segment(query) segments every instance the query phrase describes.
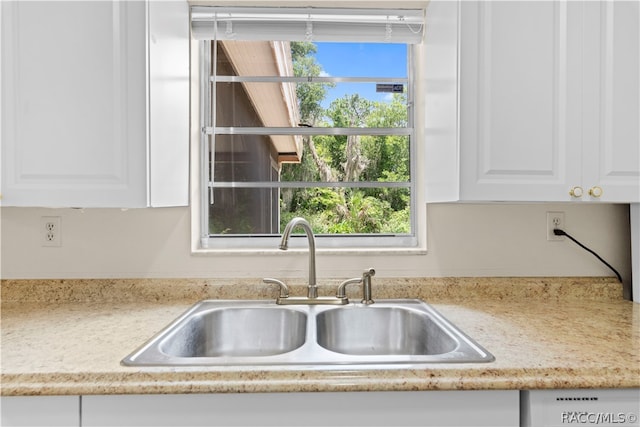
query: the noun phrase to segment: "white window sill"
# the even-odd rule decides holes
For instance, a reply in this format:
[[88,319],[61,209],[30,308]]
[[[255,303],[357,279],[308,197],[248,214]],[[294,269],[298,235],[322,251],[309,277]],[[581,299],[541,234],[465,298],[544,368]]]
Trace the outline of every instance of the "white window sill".
[[[359,255],[363,256],[378,255],[426,255],[427,249],[423,247],[413,247],[411,248],[316,248],[316,254],[327,255]],[[276,248],[272,249],[235,249],[209,248],[207,249],[192,249],[192,255],[199,256],[233,255],[242,256],[281,256],[285,253],[295,254],[302,253],[308,253],[308,248],[295,248],[283,251]]]

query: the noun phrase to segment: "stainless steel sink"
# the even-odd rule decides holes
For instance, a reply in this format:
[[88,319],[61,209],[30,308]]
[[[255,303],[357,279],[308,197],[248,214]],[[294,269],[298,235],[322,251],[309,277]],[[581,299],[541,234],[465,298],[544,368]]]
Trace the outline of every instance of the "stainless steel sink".
[[160,341],[159,350],[169,356],[182,357],[239,357],[275,355],[291,351],[304,344],[306,335],[306,315],[300,311],[274,307],[231,307],[222,309],[213,309],[196,313],[188,318],[168,336]]
[[398,307],[376,306],[357,306],[325,311],[317,315],[317,330],[318,344],[329,350],[344,354],[361,355],[434,355],[452,352],[457,348],[457,341],[436,323],[433,318],[421,312]]
[[386,367],[433,363],[491,362],[494,357],[448,321],[429,305],[419,300],[380,300],[371,305],[353,304],[342,306],[303,305],[281,306],[269,301],[206,300],[198,303],[122,361],[123,365],[136,366],[271,366],[282,369],[304,366],[345,367],[382,365]]

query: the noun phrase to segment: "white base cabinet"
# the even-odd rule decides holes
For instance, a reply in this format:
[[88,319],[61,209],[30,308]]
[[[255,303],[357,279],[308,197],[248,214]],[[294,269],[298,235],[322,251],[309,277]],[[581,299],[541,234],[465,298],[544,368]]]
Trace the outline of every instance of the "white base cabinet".
[[85,207],[107,207],[184,206],[188,204],[189,128],[189,10],[187,1],[85,1],[1,1],[2,163],[2,206]]
[[519,426],[519,391],[508,391],[438,391],[416,392],[358,392],[231,394],[87,396],[82,397],[82,426],[90,427],[101,426],[284,426],[412,426]]
[[112,427],[161,426],[348,426],[489,426],[552,427],[575,424],[640,427],[640,389],[621,389],[513,390],[390,392],[345,392],[206,394],[55,396],[0,397],[0,423],[3,427],[34,426],[108,426]]
[[4,427],[38,426],[47,427],[80,427],[80,398],[76,396],[26,396],[6,397],[0,397],[0,425]]

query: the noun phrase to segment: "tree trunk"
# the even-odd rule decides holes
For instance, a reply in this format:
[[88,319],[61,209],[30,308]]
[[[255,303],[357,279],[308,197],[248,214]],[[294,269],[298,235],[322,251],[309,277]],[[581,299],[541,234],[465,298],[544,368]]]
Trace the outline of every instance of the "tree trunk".
[[310,153],[317,167],[322,181],[325,182],[333,182],[337,181],[331,168],[318,154],[314,144],[312,136],[306,136],[305,141]]
[[345,177],[345,181],[358,181],[359,177],[367,166],[369,162],[361,153],[360,136],[356,135],[349,135],[347,138],[347,142],[345,152],[346,161],[344,165]]

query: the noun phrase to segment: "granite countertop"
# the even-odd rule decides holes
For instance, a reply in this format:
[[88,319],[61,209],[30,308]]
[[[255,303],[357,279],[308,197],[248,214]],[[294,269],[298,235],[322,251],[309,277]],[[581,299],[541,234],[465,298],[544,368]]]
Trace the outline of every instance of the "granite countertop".
[[[65,395],[159,393],[440,390],[579,388],[640,388],[640,305],[623,300],[621,285],[610,278],[455,278],[393,279],[375,278],[373,299],[418,298],[427,302],[494,355],[496,360],[490,363],[433,364],[383,369],[336,367],[324,368],[300,367],[285,369],[230,367],[125,367],[119,361],[142,344],[196,302],[203,299],[272,299],[278,294],[275,287],[262,285],[259,280],[118,280],[2,280],[0,383],[2,395]],[[304,295],[304,284],[294,282],[291,295]],[[328,294],[335,291],[337,281],[321,286],[321,293]]]

